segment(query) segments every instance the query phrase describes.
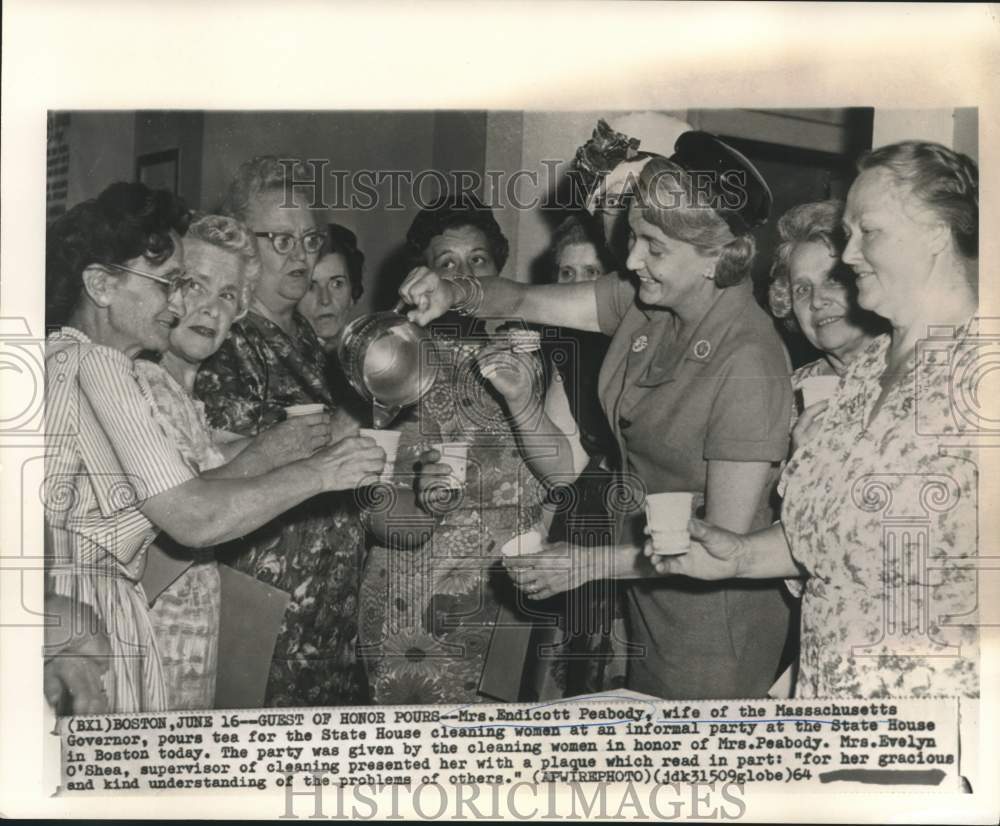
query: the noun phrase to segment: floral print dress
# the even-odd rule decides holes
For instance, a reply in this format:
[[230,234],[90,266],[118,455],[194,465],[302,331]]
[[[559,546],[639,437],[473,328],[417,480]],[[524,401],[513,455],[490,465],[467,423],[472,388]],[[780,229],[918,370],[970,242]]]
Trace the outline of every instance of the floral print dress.
[[[542,513],[543,489],[522,460],[502,405],[478,374],[474,356],[484,342],[440,334],[440,328],[435,332],[439,376],[429,392],[398,426],[402,433],[396,465],[396,484],[411,484],[406,472],[422,452],[437,442],[463,440],[471,443],[464,497],[445,515],[429,541],[418,550],[371,547],[364,571],[361,602],[362,652],[376,704],[472,703],[491,700],[478,692],[487,656],[506,653],[489,650],[500,608],[517,612],[523,603],[501,564],[500,548],[511,538],[540,524]],[[508,668],[519,669],[521,664],[512,659]]]
[[977,471],[966,438],[974,429],[953,400],[968,398],[975,371],[961,370],[970,330],[965,326],[925,340],[873,415],[886,365],[889,337],[879,337],[852,364],[831,401],[818,436],[798,449],[784,470],[782,523],[794,558],[808,573],[803,594],[800,670],[796,693],[798,697],[978,696],[977,578],[968,561],[977,555]]
[[[291,598],[275,648],[265,698],[268,706],[346,705],[366,703],[368,696],[356,651],[359,571],[363,532],[351,494],[323,494],[293,508],[257,531],[219,551],[220,560],[290,594]],[[303,317],[294,316],[295,334],[290,337],[265,317],[252,312],[232,327],[229,339],[200,369],[196,382],[196,395],[204,401],[209,422],[213,427],[251,437],[285,418],[284,408],[295,404],[320,403],[336,407],[325,382],[326,357],[318,338]]]
[[[213,551],[198,549],[182,549],[182,554],[195,557],[195,562],[160,594],[149,612],[158,643],[170,710],[213,709],[217,666],[220,608],[220,579]],[[200,473],[225,463],[224,458],[212,442],[212,435],[205,416],[203,403],[192,399],[164,368],[150,361],[138,360],[135,369],[148,383],[156,408],[159,424],[195,472]],[[167,542],[168,538],[161,534],[157,542]]]

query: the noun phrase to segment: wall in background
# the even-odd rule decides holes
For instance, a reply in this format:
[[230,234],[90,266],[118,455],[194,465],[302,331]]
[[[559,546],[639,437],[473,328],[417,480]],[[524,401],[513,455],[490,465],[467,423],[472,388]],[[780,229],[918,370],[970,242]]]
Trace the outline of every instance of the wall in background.
[[[504,132],[490,133],[490,141],[499,140],[508,146],[507,150],[490,159],[499,162],[488,168],[505,170],[510,177],[519,170],[523,173],[515,179],[508,177],[511,184],[498,200],[505,204],[502,226],[511,228],[511,259],[504,274],[519,281],[542,281],[550,277],[547,253],[551,242],[551,233],[568,212],[569,200],[565,177],[573,162],[577,148],[589,139],[599,119],[611,121],[623,113],[607,111],[568,112],[523,112]],[[547,204],[545,210],[522,205]],[[675,117],[684,118],[684,112],[670,112]],[[643,135],[629,135],[641,139]]]
[[969,156],[979,163],[978,116],[978,108],[974,107],[956,108],[953,112],[953,141],[952,148]]
[[201,206],[201,191],[204,156],[203,149],[204,114],[197,111],[159,111],[155,112],[138,112],[135,116],[135,157],[138,162],[145,156],[157,155],[172,150],[177,150],[177,191],[189,204],[197,207]]
[[75,111],[71,113],[68,136],[70,147],[67,200],[70,207],[82,201],[96,196],[108,185],[116,181],[133,181],[135,161],[135,112]]
[[[319,113],[293,112],[206,112],[204,120],[202,202],[207,209],[217,205],[240,163],[256,155],[272,154],[330,161],[327,170],[384,170],[390,162],[393,167],[406,170],[433,168],[435,116],[432,112],[383,113],[379,112]],[[399,208],[352,209],[342,208],[323,210],[323,220],[341,223],[355,231],[361,249],[365,252],[368,288],[359,306],[359,312],[370,308],[380,285],[401,268],[401,243],[416,211],[408,201]],[[323,202],[333,205],[347,199],[331,173],[324,180]],[[381,204],[389,204],[391,182],[387,180],[378,190]]]
[[[871,145],[871,110],[858,109],[760,110],[691,110],[663,110],[663,113],[688,122],[694,128],[750,142],[740,145],[750,158],[768,167],[762,170],[767,178],[775,181],[776,215],[795,203],[843,194],[843,178],[850,173],[830,173],[838,154],[852,156]],[[563,178],[579,146],[589,138],[599,118],[613,121],[624,113],[609,111],[583,112],[526,112],[515,116],[508,113],[491,114],[487,154],[488,169],[524,170],[537,176],[537,183],[523,176],[515,190],[520,203],[543,199],[563,184]],[[511,239],[512,255],[505,275],[523,281],[536,281],[546,277],[547,255],[552,230],[566,213],[558,210],[507,209],[500,220]],[[773,245],[768,231],[761,239],[764,253]],[[790,174],[795,175],[800,169],[802,180],[785,180]],[[791,148],[783,154],[779,148]],[[504,128],[493,129],[494,123]]]
[[873,127],[873,146],[879,146],[903,140],[912,139],[934,141],[968,155],[978,162],[978,109],[974,107],[912,110],[894,109],[876,110]]
[[[518,208],[518,204],[551,203],[578,146],[588,138],[599,116],[614,120],[616,112],[451,111],[349,112],[73,112],[70,133],[69,204],[93,196],[112,180],[133,180],[137,156],[178,148],[178,189],[186,199],[202,208],[214,208],[240,161],[265,153],[329,160],[328,170],[371,171],[470,170],[485,176],[479,195],[499,206],[496,217],[511,240],[511,258],[504,274],[523,281],[540,277],[552,229],[565,212]],[[842,194],[842,180],[828,170],[830,157],[852,155],[871,144],[873,130],[871,109],[811,109],[807,110],[692,110],[669,113],[693,125],[743,142],[739,146],[761,165],[775,190],[778,211],[796,200]],[[402,242],[418,207],[410,197],[393,199],[389,179],[376,186],[379,202],[374,208],[351,208],[332,175],[326,176],[324,197],[333,207],[323,211],[323,219],[342,222],[354,230],[367,257],[368,289],[358,311],[388,303],[393,286],[409,265]],[[929,112],[878,112],[875,116],[875,143],[901,136],[936,137],[976,155],[976,110],[944,110]],[[771,238],[760,238],[765,255]]]

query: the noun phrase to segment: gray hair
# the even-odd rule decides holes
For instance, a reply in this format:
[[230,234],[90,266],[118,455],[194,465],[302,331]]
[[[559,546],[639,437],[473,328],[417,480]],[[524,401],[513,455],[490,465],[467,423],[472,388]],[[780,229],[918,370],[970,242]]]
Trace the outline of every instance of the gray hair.
[[871,150],[859,159],[858,168],[862,171],[875,168],[886,169],[900,185],[904,187],[949,226],[957,252],[969,259],[978,259],[979,223],[979,177],[977,164],[969,157],[934,142],[904,141]]
[[311,171],[301,159],[288,156],[265,155],[256,157],[241,164],[228,187],[219,209],[219,213],[247,222],[251,206],[259,193],[284,189],[287,181],[313,178]]
[[244,281],[240,294],[237,319],[242,318],[248,311],[251,299],[260,277],[261,269],[256,238],[251,230],[243,223],[235,218],[224,215],[203,214],[196,217],[189,226],[186,239],[195,239],[228,251],[242,258],[245,264]]
[[816,242],[824,244],[833,256],[839,258],[843,250],[841,222],[845,204],[839,200],[832,199],[823,201],[803,204],[791,208],[779,219],[777,227],[781,243],[777,246],[770,272],[769,303],[772,314],[777,318],[785,319],[790,317],[792,309],[791,293],[789,279],[789,261],[796,245],[808,242]]

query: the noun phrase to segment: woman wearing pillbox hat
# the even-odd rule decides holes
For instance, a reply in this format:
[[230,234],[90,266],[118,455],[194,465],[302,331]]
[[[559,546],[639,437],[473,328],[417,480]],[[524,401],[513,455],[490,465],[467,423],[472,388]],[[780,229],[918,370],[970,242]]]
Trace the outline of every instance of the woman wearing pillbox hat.
[[[606,549],[606,571],[583,570],[579,548],[550,546],[537,568],[528,557],[509,562],[511,576],[530,598],[541,598],[597,578],[626,580],[629,638],[637,653],[629,660],[626,687],[668,699],[689,699],[764,696],[775,677],[790,613],[778,581],[706,583],[660,576],[643,554],[642,508],[646,493],[689,492],[704,494],[707,521],[743,531],[771,523],[768,493],[787,449],[792,400],[787,355],[769,318],[755,303],[748,278],[755,247],[750,231],[767,219],[771,204],[770,188],[750,162],[712,134],[690,131],[681,134],[669,159],[655,154],[641,159],[640,142],[614,132],[602,121],[591,141],[578,152],[577,166],[595,194],[587,205],[594,212],[628,206],[628,275],[611,274],[589,283],[530,286],[500,279],[480,279],[481,295],[468,299],[462,285],[420,268],[411,273],[400,291],[416,308],[410,317],[425,324],[458,302],[469,311],[602,332],[612,338],[599,378],[599,393],[624,461],[613,544]],[[633,164],[622,180],[612,180],[620,163]],[[567,562],[556,572],[553,555]]]

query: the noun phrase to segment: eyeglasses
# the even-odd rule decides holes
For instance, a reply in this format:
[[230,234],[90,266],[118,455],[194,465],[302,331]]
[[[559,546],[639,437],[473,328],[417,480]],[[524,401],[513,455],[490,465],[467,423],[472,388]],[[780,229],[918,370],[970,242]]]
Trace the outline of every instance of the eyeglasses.
[[193,281],[187,276],[186,271],[182,270],[173,278],[157,275],[123,265],[109,263],[104,265],[106,267],[135,275],[157,282],[167,289],[164,290],[168,295],[172,295],[179,291],[186,293]]
[[318,253],[325,243],[326,237],[323,232],[308,232],[300,236],[285,232],[255,232],[254,236],[261,238],[268,238],[275,252],[281,255],[287,255],[292,251],[296,243],[301,241],[303,250],[307,254],[313,254]]

